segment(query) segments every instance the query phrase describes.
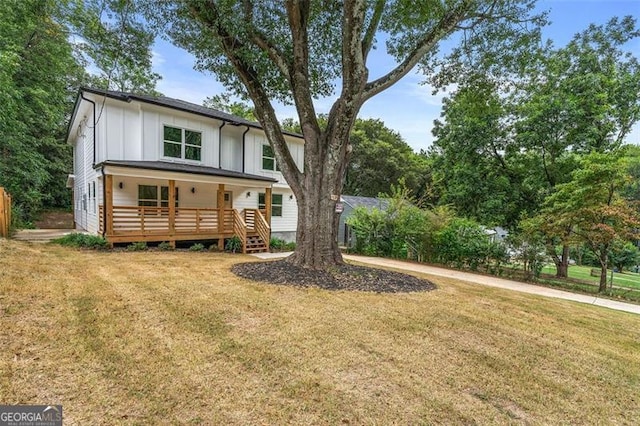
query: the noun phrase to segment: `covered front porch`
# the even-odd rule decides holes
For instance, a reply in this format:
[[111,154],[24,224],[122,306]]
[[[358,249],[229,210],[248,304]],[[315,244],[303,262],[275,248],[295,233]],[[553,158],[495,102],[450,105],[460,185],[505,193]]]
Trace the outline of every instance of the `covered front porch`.
[[225,240],[235,236],[240,239],[242,253],[268,251],[271,233],[272,191],[270,179],[250,175],[236,176],[204,175],[169,172],[161,173],[157,170],[110,164],[103,166],[103,202],[98,205],[98,232],[105,237],[110,244],[125,243],[141,241],[150,242],[169,242],[173,247],[177,241],[216,240],[220,249],[224,248]]

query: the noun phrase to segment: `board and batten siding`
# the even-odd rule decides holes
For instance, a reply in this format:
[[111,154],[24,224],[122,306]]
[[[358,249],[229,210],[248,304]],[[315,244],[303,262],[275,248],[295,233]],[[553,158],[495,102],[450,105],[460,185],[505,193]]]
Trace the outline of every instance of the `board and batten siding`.
[[[83,230],[94,233],[98,231],[98,207],[100,200],[101,193],[99,189],[98,175],[93,168],[94,154],[93,137],[94,139],[93,113],[93,109],[87,108],[80,112],[83,117],[78,126],[74,131],[73,136],[74,173],[73,204],[76,229]],[[95,183],[95,197],[93,191],[94,185]]]

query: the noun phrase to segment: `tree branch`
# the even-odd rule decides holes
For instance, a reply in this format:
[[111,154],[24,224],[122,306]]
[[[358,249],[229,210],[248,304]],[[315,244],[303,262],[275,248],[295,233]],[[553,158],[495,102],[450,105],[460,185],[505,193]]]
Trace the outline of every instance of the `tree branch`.
[[419,41],[415,47],[397,67],[385,75],[365,85],[363,93],[363,102],[390,87],[407,74],[420,60],[427,53],[445,36],[451,33],[456,27],[458,23],[465,19],[466,12],[472,4],[470,0],[465,0],[456,8],[443,17],[435,28],[434,28]]
[[203,5],[196,3],[197,7],[193,5],[189,5],[189,10],[195,18],[216,35],[220,41],[225,55],[234,67],[245,86],[254,103],[256,114],[268,139],[274,148],[276,159],[281,166],[281,170],[295,194],[301,194],[303,173],[299,170],[288,148],[274,110],[266,91],[260,81],[258,73],[246,60],[236,53],[246,47],[239,39],[231,34],[224,26],[217,6],[214,0],[210,0],[208,4],[210,13],[205,13],[200,9]]
[[386,1],[387,0],[378,0],[375,6],[373,14],[366,31],[362,41],[362,53],[363,59],[366,63],[366,59],[373,45],[373,41],[379,25],[382,15]]
[[320,130],[313,102],[313,96],[311,90],[312,85],[309,76],[309,59],[308,26],[310,11],[310,0],[286,0],[286,7],[292,39],[293,55],[289,78],[292,90],[292,94],[300,122],[303,134],[308,135],[319,134]]
[[291,68],[284,54],[273,41],[268,38],[267,35],[262,32],[254,25],[253,6],[253,2],[250,0],[244,0],[243,2],[245,18],[249,25],[250,29],[250,39],[256,46],[265,52],[280,71],[285,79],[290,80]]

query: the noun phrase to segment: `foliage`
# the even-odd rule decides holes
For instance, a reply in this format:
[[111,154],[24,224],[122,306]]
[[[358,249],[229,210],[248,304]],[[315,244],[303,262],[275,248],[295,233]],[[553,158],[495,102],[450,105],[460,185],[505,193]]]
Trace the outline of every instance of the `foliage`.
[[[87,84],[121,89],[151,92],[157,78],[151,73],[150,50],[153,36],[143,31],[139,24],[134,24],[126,2],[114,0],[72,0],[61,2],[50,0],[0,1],[0,84],[3,96],[0,106],[0,184],[12,194],[16,218],[19,223],[29,223],[43,207],[70,207],[71,194],[64,184],[72,162],[72,153],[65,140],[69,113],[72,109],[78,87]],[[88,69],[102,73],[98,77],[87,74],[86,67],[90,59],[93,66]]]
[[274,237],[273,236],[270,240],[270,244],[269,245],[270,249],[278,251],[290,251],[295,249],[295,242],[288,242],[282,239]]
[[230,93],[222,93],[206,98],[203,102],[203,106],[225,112],[252,121],[257,121],[252,108],[252,107],[244,102],[238,101],[232,101]]
[[620,272],[626,269],[629,269],[640,264],[640,251],[636,245],[630,242],[626,242],[618,240],[613,243],[610,254],[610,264],[616,267],[616,269]]
[[[579,165],[581,157],[593,151],[604,153],[616,151],[640,117],[640,65],[637,58],[625,50],[629,42],[638,38],[640,34],[632,17],[612,18],[606,25],[598,26],[593,25],[575,36],[565,47],[557,48],[551,42],[523,45],[523,49],[509,53],[511,61],[497,63],[479,62],[473,67],[460,67],[461,76],[458,86],[445,101],[442,116],[434,128],[435,141],[431,153],[434,163],[434,180],[441,203],[452,205],[456,210],[483,223],[495,223],[515,229],[522,216],[536,216],[545,197],[552,193],[557,185],[566,183]],[[549,239],[546,246],[554,247],[559,243]]]
[[195,243],[189,247],[189,251],[196,252],[204,251],[205,250],[205,246],[201,243]]
[[574,171],[569,182],[557,186],[556,191],[546,199],[539,217],[558,228],[572,228],[573,239],[584,244],[596,255],[601,267],[600,291],[606,291],[606,272],[609,262],[609,252],[617,240],[631,238],[640,224],[637,213],[626,200],[621,197],[621,192],[628,177],[624,156],[594,152],[581,159],[580,168]]
[[165,241],[158,244],[157,248],[162,251],[173,251],[174,249],[174,248],[171,244],[171,243]]
[[59,245],[95,249],[106,249],[108,245],[107,241],[103,238],[99,236],[91,235],[80,233],[71,233],[64,236],[54,240],[52,242]]
[[148,247],[147,243],[143,241],[140,241],[129,244],[126,248],[127,251],[145,251],[149,248]]
[[472,220],[463,218],[454,218],[449,224],[436,234],[436,255],[435,260],[440,263],[458,268],[469,268],[476,271],[481,266],[491,270],[498,270],[507,259],[505,247],[500,243],[492,241],[484,228]]
[[[197,57],[196,69],[214,74],[235,97],[253,100],[254,113],[265,131],[283,175],[296,197],[300,211],[307,212],[298,216],[297,250],[288,260],[299,266],[320,269],[341,262],[337,243],[335,205],[342,188],[351,147],[348,142],[351,129],[364,102],[393,85],[419,64],[426,73],[433,73],[442,63],[434,59],[441,42],[459,31],[465,42],[452,54],[457,57],[470,49],[476,54],[510,51],[505,47],[521,43],[531,31],[521,23],[532,21],[535,26],[543,20],[528,16],[535,5],[532,0],[488,0],[453,2],[428,2],[417,12],[413,4],[400,2],[267,2],[219,0],[207,2],[137,2],[145,19],[178,45]],[[274,101],[294,104],[305,141],[304,172],[294,161],[275,113]],[[375,35],[385,33],[385,47],[396,63],[387,70],[378,70],[370,81],[368,57],[370,51],[379,45]],[[314,99],[333,94],[339,90],[339,95],[330,109],[324,127],[318,120]],[[445,75],[456,74],[447,68]]]
[[508,235],[507,242],[510,252],[510,261],[521,264],[525,273],[525,279],[538,279],[547,260],[545,253],[546,247],[543,237],[539,234],[527,232],[521,232]]
[[234,235],[230,238],[226,239],[225,246],[225,250],[234,253],[242,249],[242,242],[240,238],[236,235]]
[[352,151],[346,174],[343,191],[347,194],[374,197],[381,193],[390,193],[393,185],[399,185],[401,180],[415,194],[420,194],[424,192],[425,179],[429,177],[428,163],[426,158],[415,153],[412,149],[402,138],[400,134],[386,127],[381,120],[373,119],[357,119],[350,135],[350,143],[352,147]]

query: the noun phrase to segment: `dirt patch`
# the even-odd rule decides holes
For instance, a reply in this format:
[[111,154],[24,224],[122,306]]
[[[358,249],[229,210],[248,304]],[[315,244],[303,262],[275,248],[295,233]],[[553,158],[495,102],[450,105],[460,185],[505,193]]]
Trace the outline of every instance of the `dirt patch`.
[[232,272],[241,277],[274,284],[304,287],[317,287],[330,290],[365,291],[383,293],[417,292],[434,290],[436,286],[430,281],[406,274],[392,271],[346,264],[323,271],[312,270],[296,266],[284,260],[279,261],[255,262],[237,264],[232,267]]
[[70,211],[47,211],[41,213],[39,219],[34,222],[35,227],[39,229],[73,229],[74,227],[73,213]]

